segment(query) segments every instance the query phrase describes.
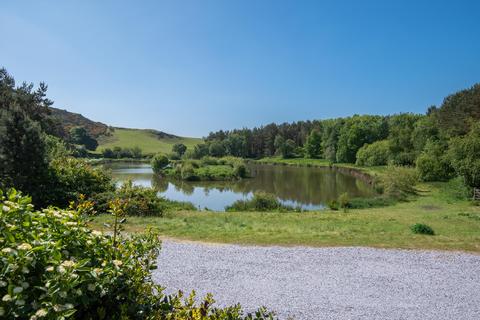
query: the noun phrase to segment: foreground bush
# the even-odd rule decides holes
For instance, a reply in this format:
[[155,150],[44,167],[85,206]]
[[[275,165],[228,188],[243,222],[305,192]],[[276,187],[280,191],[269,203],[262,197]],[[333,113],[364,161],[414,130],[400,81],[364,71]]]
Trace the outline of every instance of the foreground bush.
[[158,154],[154,156],[151,161],[152,170],[157,174],[159,174],[168,166],[170,162],[168,158],[164,155],[162,154]]
[[5,195],[0,192],[0,275],[0,317],[10,319],[112,319],[273,319],[272,315],[261,309],[255,314],[244,316],[239,305],[222,309],[212,308],[213,299],[209,296],[199,304],[195,304],[194,295],[184,300],[181,295],[167,296],[163,294],[163,289],[151,280],[150,270],[154,269],[160,246],[157,235],[153,232],[114,239],[110,236],[89,229],[82,217],[82,209],[70,210],[47,209],[35,212],[29,198],[22,196],[14,190]]
[[229,206],[227,206],[224,210],[233,212],[236,211],[278,211],[276,210],[285,211],[290,211],[299,210],[298,208],[294,208],[290,206],[283,205],[274,195],[263,192],[258,192],[249,200],[238,200]]
[[435,234],[433,229],[429,226],[425,224],[418,223],[410,227],[413,233],[418,234],[433,235]]

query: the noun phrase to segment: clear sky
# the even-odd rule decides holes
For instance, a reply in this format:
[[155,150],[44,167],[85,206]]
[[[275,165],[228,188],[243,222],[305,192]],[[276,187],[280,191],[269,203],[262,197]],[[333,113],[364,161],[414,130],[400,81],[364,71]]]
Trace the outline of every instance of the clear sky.
[[49,97],[55,101],[55,106],[81,113],[90,118],[116,126],[157,129],[176,134],[190,136],[203,136],[212,130],[248,127],[275,122],[330,118],[355,114],[385,114],[403,112],[424,112],[428,106],[441,103],[444,96],[480,81],[480,1],[309,1],[255,0],[181,1],[27,1],[1,0],[0,5],[0,63],[19,81],[45,81],[49,86]]

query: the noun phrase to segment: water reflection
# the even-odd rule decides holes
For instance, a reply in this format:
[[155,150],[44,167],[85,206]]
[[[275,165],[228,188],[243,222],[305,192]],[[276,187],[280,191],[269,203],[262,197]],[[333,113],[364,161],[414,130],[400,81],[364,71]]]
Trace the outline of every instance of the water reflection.
[[189,201],[199,207],[220,211],[238,199],[246,199],[252,196],[255,191],[262,191],[275,194],[283,203],[301,207],[308,210],[323,208],[330,201],[336,199],[341,194],[347,191],[350,197],[366,197],[374,195],[374,191],[364,182],[350,175],[342,173],[330,168],[295,167],[287,166],[277,166],[254,164],[249,165],[252,178],[235,181],[209,182],[211,181],[193,182],[181,181],[154,176],[149,164],[115,163],[105,166],[111,170],[115,179],[119,181],[132,180],[136,185],[152,186],[158,190],[161,195],[169,199],[181,201]]

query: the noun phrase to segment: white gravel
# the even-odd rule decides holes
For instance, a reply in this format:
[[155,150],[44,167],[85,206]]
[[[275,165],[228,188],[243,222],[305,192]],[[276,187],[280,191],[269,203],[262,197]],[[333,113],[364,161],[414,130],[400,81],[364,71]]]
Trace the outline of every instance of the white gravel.
[[251,311],[262,305],[276,311],[281,320],[293,315],[294,319],[447,319],[480,320],[480,256],[471,254],[428,251],[388,250],[353,247],[345,248],[267,247],[205,244],[164,241],[159,260],[159,267],[153,274],[155,281],[167,287],[167,292],[172,293],[180,289],[186,292],[195,289],[201,297],[209,292],[213,293],[218,305],[230,305],[240,302],[246,310]]

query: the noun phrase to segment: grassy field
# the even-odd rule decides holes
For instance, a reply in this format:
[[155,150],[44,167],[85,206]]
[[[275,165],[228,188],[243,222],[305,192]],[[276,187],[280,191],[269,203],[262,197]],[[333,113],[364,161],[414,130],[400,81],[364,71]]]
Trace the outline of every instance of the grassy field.
[[130,129],[116,128],[112,136],[99,138],[99,145],[96,152],[100,152],[106,148],[112,148],[116,146],[124,148],[131,148],[138,146],[144,154],[165,153],[171,152],[172,146],[177,143],[182,143],[186,145],[188,149],[192,149],[197,144],[201,143],[203,139],[197,138],[180,137],[176,138],[159,138],[154,134],[148,130],[136,129]]
[[[329,211],[294,213],[231,212],[227,213],[205,212],[181,212],[169,213],[163,218],[149,218],[129,217],[125,227],[128,232],[139,232],[148,227],[155,227],[164,237],[211,242],[264,245],[272,245],[293,246],[297,245],[316,246],[365,246],[383,248],[457,250],[480,252],[480,207],[472,205],[469,201],[459,199],[455,187],[448,183],[419,184],[419,195],[410,201],[383,208],[350,210],[347,214],[341,211]],[[432,227],[436,234],[433,236],[413,234],[409,227],[416,223],[425,223]],[[102,229],[104,222],[111,222],[111,216],[103,215],[93,220],[93,228]]]

